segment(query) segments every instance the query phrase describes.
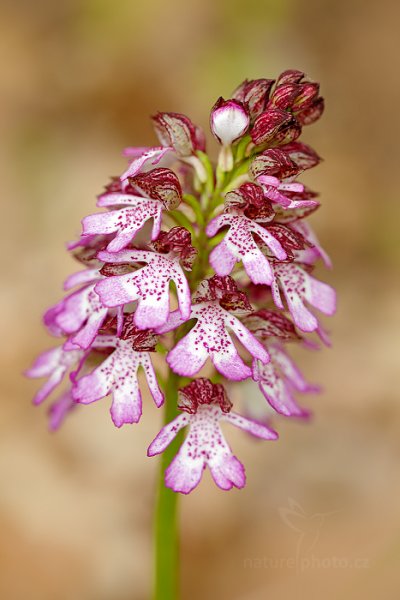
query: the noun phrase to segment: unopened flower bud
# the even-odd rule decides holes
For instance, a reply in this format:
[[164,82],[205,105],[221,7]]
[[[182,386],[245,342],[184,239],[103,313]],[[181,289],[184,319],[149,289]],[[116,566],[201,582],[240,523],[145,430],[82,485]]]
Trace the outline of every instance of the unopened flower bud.
[[248,112],[242,103],[236,100],[229,100],[225,101],[221,96],[212,109],[210,119],[211,130],[214,135],[222,145],[226,146],[230,145],[246,133],[250,121]]
[[242,82],[234,92],[232,96],[235,99],[247,105],[252,122],[265,110],[271,89],[275,81],[271,79],[257,79],[255,80],[246,80]]
[[270,109],[261,114],[256,120],[251,131],[251,138],[255,145],[268,144],[275,146],[291,142],[297,138],[301,132],[301,127],[293,116],[289,113],[283,110],[277,109]]

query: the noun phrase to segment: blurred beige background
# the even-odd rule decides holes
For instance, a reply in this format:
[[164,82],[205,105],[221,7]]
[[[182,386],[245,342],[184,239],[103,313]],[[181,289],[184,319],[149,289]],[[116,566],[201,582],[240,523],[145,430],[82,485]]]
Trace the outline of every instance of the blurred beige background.
[[[158,430],[160,414],[147,402],[141,426],[115,431],[109,418],[107,400],[75,412],[57,436],[46,433],[45,408],[33,409],[29,403],[37,384],[20,376],[35,355],[52,344],[39,322],[43,310],[60,297],[62,280],[74,267],[63,246],[80,231],[79,219],[93,210],[95,198],[110,175],[119,174],[126,164],[120,154],[123,146],[155,143],[148,115],[159,109],[183,112],[207,128],[209,109],[219,95],[227,95],[243,78],[272,77],[287,68],[300,68],[320,82],[328,104],[324,118],[303,135],[326,160],[306,181],[321,191],[323,206],[313,220],[336,265],[333,272],[320,274],[339,288],[339,312],[329,324],[335,347],[322,353],[302,353],[300,361],[309,378],[324,384],[324,395],[303,401],[316,412],[311,425],[275,421],[282,438],[275,444],[260,444],[230,430],[228,439],[247,466],[248,484],[244,491],[224,494],[213,486],[208,475],[195,493],[181,501],[183,534],[182,571],[183,598],[246,600],[304,598],[397,600],[400,592],[400,480],[399,315],[398,158],[400,84],[398,63],[400,4],[394,0],[207,0],[199,1],[3,0],[0,19],[1,77],[2,294],[0,476],[0,597],[9,600],[140,600],[148,598],[151,573],[151,522],[157,459],[145,459],[146,446]],[[281,516],[294,500],[305,513],[299,532]]]

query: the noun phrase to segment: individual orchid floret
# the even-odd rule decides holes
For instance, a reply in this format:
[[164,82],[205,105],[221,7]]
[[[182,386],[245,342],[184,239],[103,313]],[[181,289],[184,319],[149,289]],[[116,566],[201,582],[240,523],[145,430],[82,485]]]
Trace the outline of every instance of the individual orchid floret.
[[[90,373],[77,380],[72,391],[73,397],[76,402],[83,404],[88,404],[98,400],[112,393],[113,399],[110,411],[113,422],[118,427],[128,423],[138,423],[142,413],[142,402],[137,375],[138,370],[141,366],[145,373],[148,385],[155,403],[158,407],[162,405],[164,398],[158,384],[150,356],[149,351],[141,351],[135,343],[135,338],[139,337],[141,348],[146,340],[143,340],[143,332],[133,330],[131,325],[130,335],[124,339],[113,336],[98,336],[95,341],[95,348],[113,348],[112,353],[105,359],[103,363]],[[149,331],[150,341],[150,348],[154,351],[154,334]]]
[[249,80],[245,79],[236,89],[232,95],[232,98],[239,101],[248,107],[248,110],[250,115],[251,121],[254,121],[266,108],[271,89],[275,81],[270,79],[263,79]]
[[167,320],[170,308],[170,281],[174,282],[177,292],[179,310],[183,319],[189,318],[191,302],[189,286],[184,273],[180,265],[180,255],[173,252],[166,254],[148,251],[131,249],[116,253],[102,252],[98,256],[104,262],[113,264],[136,263],[147,263],[147,265],[134,272],[108,277],[100,282],[96,287],[96,291],[99,295],[104,306],[109,307],[121,306],[127,303],[139,301],[135,313],[135,323],[140,329],[157,328],[164,324]]
[[[197,321],[188,334],[180,340],[167,356],[167,361],[172,370],[180,375],[191,377],[198,373],[209,357],[216,369],[228,379],[239,381],[251,377],[251,369],[244,363],[235,346],[228,330],[232,331],[240,342],[253,357],[265,362],[269,360],[268,353],[262,345],[233,314],[221,306],[219,300],[215,300],[213,285],[207,287],[210,292],[208,297],[203,293],[208,290],[204,283],[199,285],[199,294],[198,303],[193,303],[190,318]],[[156,330],[161,334],[174,330],[184,322],[180,317],[178,311],[174,311],[164,325]],[[232,294],[231,288],[234,283],[230,278],[219,278],[223,284],[228,280],[228,293]],[[231,295],[230,297],[230,306],[234,305]],[[243,299],[239,296],[238,301],[242,303]]]
[[[106,235],[115,234],[114,238],[109,243],[106,249],[110,252],[116,252],[126,247],[135,237],[149,219],[153,219],[153,225],[151,239],[156,239],[160,232],[162,213],[163,209],[171,210],[178,206],[182,197],[182,190],[177,176],[169,169],[159,168],[129,179],[129,185],[124,188],[115,181],[98,200],[97,205],[101,207],[117,206],[120,210],[113,210],[109,212],[94,214],[86,217],[82,220],[83,236],[98,234]],[[138,191],[145,194],[145,197],[138,195]]]
[[151,239],[156,239],[159,234],[161,227],[161,221],[163,206],[159,201],[145,198],[128,194],[117,194],[119,195],[108,194],[106,198],[100,198],[98,206],[110,206],[114,203],[120,205],[127,205],[128,207],[108,212],[89,215],[82,220],[83,235],[86,236],[97,234],[101,234],[105,235],[114,234],[113,239],[108,243],[107,250],[110,252],[116,252],[124,248],[133,241],[136,235],[143,227],[148,220],[153,219],[153,223]]
[[250,133],[253,143],[257,146],[278,146],[290,143],[296,139],[301,133],[301,126],[294,116],[284,110],[278,109],[268,109],[257,118]]
[[25,372],[26,376],[30,378],[40,378],[45,377],[48,379],[36,394],[32,402],[36,405],[41,404],[60,384],[67,373],[73,366],[77,367],[84,355],[84,350],[72,350],[66,351],[63,346],[59,346],[43,353],[35,360],[31,368]]
[[90,347],[108,313],[108,308],[104,306],[95,290],[96,283],[103,278],[97,269],[87,269],[69,276],[64,285],[64,289],[68,290],[78,285],[82,285],[82,287],[65,298],[46,312],[44,316],[44,321],[50,332],[56,335],[64,334],[72,337],[67,341],[68,349],[80,348],[85,350]]
[[148,456],[154,456],[164,451],[184,426],[190,426],[189,432],[178,453],[167,469],[165,475],[166,486],[177,492],[188,494],[199,484],[204,470],[207,465],[215,482],[222,490],[229,490],[233,487],[242,488],[246,482],[244,467],[233,454],[221,431],[220,422],[227,422],[259,438],[266,440],[275,440],[279,436],[268,427],[245,418],[231,411],[231,405],[221,384],[213,384],[208,379],[200,378],[180,390],[178,407],[183,412],[160,431],[148,448]]
[[268,351],[271,358],[270,363],[264,364],[255,360],[253,364],[253,378],[258,384],[260,390],[270,405],[279,413],[289,417],[305,417],[309,416],[309,412],[303,409],[298,405],[292,391],[304,393],[309,393],[318,391],[318,387],[307,383],[297,366],[285,351],[282,344],[276,343],[268,343]]
[[271,288],[274,301],[278,308],[285,309],[281,298],[280,289],[281,288],[286,299],[289,310],[296,325],[304,332],[311,332],[317,330],[319,325],[317,318],[305,307],[304,300],[312,306],[316,308],[326,315],[333,315],[336,309],[336,299],[334,290],[328,285],[316,279],[307,273],[305,269],[300,265],[295,263],[274,263],[273,270],[274,268],[275,281]]
[[265,228],[253,220],[248,218],[242,211],[231,212],[230,201],[233,193],[235,203],[237,199],[237,195],[241,194],[246,201],[247,189],[240,188],[227,194],[226,199],[230,212],[217,216],[207,225],[206,232],[209,237],[213,237],[221,227],[229,226],[229,230],[222,241],[213,250],[210,255],[210,262],[217,274],[221,276],[229,275],[232,271],[236,262],[242,261],[244,267],[249,277],[254,283],[270,285],[273,279],[272,269],[268,259],[261,251],[253,237],[255,233],[266,245],[274,256],[280,260],[286,259],[286,253],[279,241]]
[[233,166],[233,158],[231,145],[244,135],[247,131],[250,123],[250,119],[248,111],[244,104],[235,99],[225,100],[221,96],[212,109],[210,117],[210,126],[213,134],[222,146],[218,162],[218,166],[225,172],[231,170]]

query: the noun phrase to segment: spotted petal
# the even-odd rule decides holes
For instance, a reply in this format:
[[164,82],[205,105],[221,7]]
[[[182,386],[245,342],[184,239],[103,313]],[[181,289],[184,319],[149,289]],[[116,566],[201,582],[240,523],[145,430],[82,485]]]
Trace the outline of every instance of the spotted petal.
[[273,255],[283,261],[287,256],[279,241],[265,228],[243,215],[227,214],[222,214],[213,219],[208,225],[206,231],[209,237],[214,236],[219,229],[228,225],[230,228],[224,239],[210,254],[210,262],[217,274],[221,276],[229,275],[232,271],[235,262],[241,261],[250,279],[256,284],[265,284],[270,285],[273,279],[272,268],[266,256],[261,252],[254,239],[252,233],[257,234],[269,248]]
[[162,429],[150,446],[148,451],[149,457],[162,452],[183,426],[190,424],[189,432],[178,453],[166,471],[165,484],[176,492],[187,494],[191,492],[200,482],[204,469],[208,466],[215,483],[223,490],[229,490],[233,487],[242,488],[246,481],[244,468],[240,461],[234,456],[221,430],[219,422],[225,420],[264,439],[275,439],[277,435],[266,427],[251,421],[233,413],[225,414],[217,404],[208,404],[199,406],[195,414],[187,414],[178,416],[174,421]]
[[[194,375],[202,368],[209,357],[218,371],[230,380],[243,380],[251,375],[251,370],[242,360],[227,330],[231,329],[251,355],[266,363],[269,359],[267,351],[243,325],[238,319],[220,306],[218,302],[206,302],[193,305],[190,318],[194,318],[198,321],[188,334],[178,342],[176,346],[170,351],[167,357],[167,361],[171,368],[178,374],[190,377]],[[173,312],[171,330],[176,326],[176,319]],[[168,321],[162,332],[168,331]]]
[[172,259],[165,255],[153,252],[134,250],[128,250],[113,254],[106,252],[99,253],[99,258],[106,262],[115,263],[138,262],[146,262],[148,265],[133,273],[106,278],[96,286],[96,291],[99,295],[103,304],[108,307],[113,307],[138,300],[138,305],[135,315],[135,323],[140,329],[157,328],[165,323],[169,314],[169,289],[170,281],[174,282],[176,287],[180,312],[184,318],[188,318],[190,314],[190,290],[184,273],[179,264],[179,259]]
[[[116,347],[111,355],[106,358],[102,364],[89,374],[78,380],[73,388],[73,396],[76,401],[83,404],[88,404],[98,400],[112,392],[113,400],[110,412],[114,423],[118,428],[127,423],[137,423],[140,419],[142,411],[142,403],[137,374],[140,365],[144,369],[150,390],[157,407],[163,403],[163,395],[157,383],[151,360],[148,352],[138,352],[133,349],[131,340],[126,340],[105,336],[104,345]],[[101,335],[96,341],[101,341]]]
[[153,219],[153,225],[151,239],[153,240],[157,238],[161,227],[162,205],[159,201],[143,198],[136,198],[132,196],[131,206],[127,208],[122,208],[118,210],[90,215],[86,217],[82,220],[83,230],[83,235],[101,234],[106,235],[115,233],[116,235],[107,246],[107,250],[111,252],[116,252],[126,247],[135,237],[149,219]]

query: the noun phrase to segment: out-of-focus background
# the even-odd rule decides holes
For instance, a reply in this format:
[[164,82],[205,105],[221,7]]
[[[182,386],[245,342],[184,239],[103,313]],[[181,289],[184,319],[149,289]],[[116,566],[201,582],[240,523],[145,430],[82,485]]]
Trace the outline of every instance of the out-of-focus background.
[[311,425],[275,420],[281,437],[277,444],[255,443],[239,432],[229,431],[229,440],[247,468],[248,486],[241,492],[221,493],[206,476],[198,491],[181,499],[183,598],[243,600],[303,598],[398,599],[400,584],[400,542],[399,253],[398,155],[400,86],[398,63],[400,4],[394,0],[255,0],[111,2],[104,0],[2,0],[0,25],[2,289],[0,478],[0,597],[9,600],[140,600],[148,598],[151,575],[151,523],[157,459],[147,460],[144,451],[160,426],[160,415],[147,401],[141,425],[115,430],[108,416],[108,399],[75,412],[56,436],[46,432],[45,408],[33,410],[29,402],[37,385],[20,377],[34,356],[52,344],[40,324],[41,312],[60,297],[62,280],[75,266],[64,250],[64,243],[79,234],[81,217],[94,211],[95,198],[110,175],[119,174],[126,165],[120,151],[126,145],[152,145],[155,139],[148,116],[158,110],[183,112],[207,128],[210,107],[219,95],[227,96],[243,78],[273,77],[286,68],[299,68],[320,82],[328,105],[323,119],[302,135],[326,159],[306,180],[322,193],[322,208],[312,219],[335,264],[334,271],[320,275],[338,288],[340,310],[330,324],[335,346],[321,353],[304,352],[299,356],[307,377],[324,385],[323,395],[303,400],[316,413]]

